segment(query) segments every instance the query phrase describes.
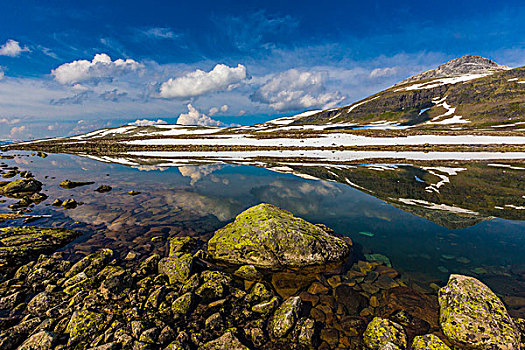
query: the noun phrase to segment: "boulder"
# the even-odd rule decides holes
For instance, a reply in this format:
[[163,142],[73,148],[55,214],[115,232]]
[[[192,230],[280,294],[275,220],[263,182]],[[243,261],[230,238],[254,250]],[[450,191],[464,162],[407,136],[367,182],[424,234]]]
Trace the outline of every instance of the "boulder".
[[421,336],[416,336],[413,341],[411,348],[411,350],[425,350],[429,349],[442,350],[451,350],[441,339],[436,336],[432,334],[429,334]]
[[449,278],[448,284],[439,290],[440,320],[440,326],[445,336],[450,340],[452,344],[460,348],[479,349],[518,350],[520,335],[513,321],[501,300],[485,285],[475,278],[466,276],[453,274]]
[[300,267],[312,265],[320,265],[332,262],[338,262],[348,255],[350,248],[346,242],[331,235],[323,229],[300,218],[296,218],[289,212],[269,204],[261,204],[246,210],[237,216],[235,221],[216,231],[214,235],[208,242],[208,252],[213,259],[239,265],[250,264],[256,267],[269,268],[294,267]]
[[16,197],[14,198],[22,197],[25,195],[31,194],[39,192],[42,188],[42,183],[36,180],[31,178],[32,179],[21,179],[9,182],[0,187],[0,194],[4,195],[8,197]]
[[407,345],[407,337],[401,325],[386,319],[375,317],[368,325],[363,335],[363,339],[368,348],[373,350],[388,349],[387,345],[390,343],[402,349],[405,349]]
[[295,297],[291,297],[284,301],[274,314],[269,324],[269,330],[271,335],[275,338],[283,338],[291,331],[299,317],[302,302],[301,301],[300,297],[296,296]]

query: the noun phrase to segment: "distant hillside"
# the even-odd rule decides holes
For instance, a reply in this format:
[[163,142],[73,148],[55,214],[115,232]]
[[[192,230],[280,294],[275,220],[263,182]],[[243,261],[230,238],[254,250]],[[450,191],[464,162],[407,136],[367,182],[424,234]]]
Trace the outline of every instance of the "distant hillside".
[[349,106],[322,111],[295,119],[290,125],[303,125],[307,124],[332,125],[337,128],[347,125],[364,125],[370,127],[380,127],[384,125],[403,127],[414,127],[426,129],[452,129],[525,130],[525,67],[513,69],[500,65],[486,58],[468,55],[450,61],[432,70],[421,73],[406,79],[396,85]]

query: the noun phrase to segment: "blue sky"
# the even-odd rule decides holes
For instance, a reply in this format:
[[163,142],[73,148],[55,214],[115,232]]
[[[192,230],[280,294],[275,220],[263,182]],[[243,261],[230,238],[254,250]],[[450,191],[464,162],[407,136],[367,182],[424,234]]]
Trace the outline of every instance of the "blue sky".
[[140,120],[218,125],[261,122],[279,116],[349,104],[387,87],[408,76],[434,67],[447,60],[467,54],[481,55],[513,67],[525,65],[525,5],[519,1],[333,1],[185,1],[73,1],[0,1],[0,138],[13,140],[68,135]]

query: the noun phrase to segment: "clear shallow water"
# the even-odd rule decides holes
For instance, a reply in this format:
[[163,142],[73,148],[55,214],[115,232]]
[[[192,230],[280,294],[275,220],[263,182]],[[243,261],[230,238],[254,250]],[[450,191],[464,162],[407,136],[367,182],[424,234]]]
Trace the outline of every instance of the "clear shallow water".
[[[290,174],[284,174],[257,167],[220,164],[163,168],[144,166],[134,168],[122,165],[103,163],[78,156],[50,155],[45,159],[26,154],[4,162],[32,172],[36,178],[44,183],[44,191],[50,198],[34,208],[33,213],[50,215],[31,224],[41,226],[49,225],[83,229],[87,232],[85,236],[67,247],[68,251],[86,253],[102,247],[110,247],[125,255],[130,250],[140,253],[142,247],[152,244],[150,239],[159,235],[188,234],[208,239],[215,229],[223,226],[246,208],[262,202],[274,204],[314,223],[323,223],[339,233],[349,236],[356,244],[356,251],[361,254],[379,253],[387,256],[395,268],[425,286],[432,282],[442,283],[450,273],[461,273],[477,276],[500,294],[525,297],[525,253],[525,221],[498,219],[470,223],[459,229],[451,229],[396,207],[380,199],[344,184],[319,180],[309,180]],[[56,199],[74,198],[85,203],[72,211],[48,205]],[[96,181],[93,185],[66,190],[57,185],[64,179],[76,181]],[[111,185],[114,189],[105,195],[93,191],[101,184]],[[7,207],[13,200],[2,203],[2,212],[9,212]],[[141,191],[136,197],[126,194],[129,190]],[[439,212],[431,209],[432,218]],[[380,176],[372,181],[382,181]],[[441,217],[437,222],[444,224]]]

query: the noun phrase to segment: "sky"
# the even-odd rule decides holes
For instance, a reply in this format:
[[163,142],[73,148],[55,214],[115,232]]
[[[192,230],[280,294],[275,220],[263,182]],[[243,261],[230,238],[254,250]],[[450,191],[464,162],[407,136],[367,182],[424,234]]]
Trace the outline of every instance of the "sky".
[[22,140],[78,134],[104,127],[113,127],[125,124],[145,125],[172,123],[227,126],[252,124],[305,111],[348,105],[388,87],[405,78],[465,54],[480,55],[512,67],[525,66],[525,4],[521,1],[341,1],[174,1],[26,1],[0,1],[0,140]]

